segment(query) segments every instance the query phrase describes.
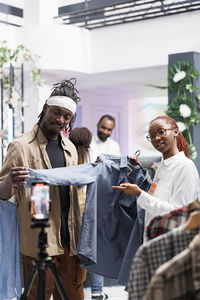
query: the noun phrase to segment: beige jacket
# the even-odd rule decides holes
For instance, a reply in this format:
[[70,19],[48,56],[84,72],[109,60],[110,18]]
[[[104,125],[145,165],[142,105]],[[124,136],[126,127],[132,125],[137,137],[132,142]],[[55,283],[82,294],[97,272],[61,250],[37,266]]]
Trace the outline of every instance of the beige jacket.
[[[38,128],[37,123],[32,130],[22,135],[9,144],[7,153],[3,167],[0,173],[0,182],[9,174],[11,167],[22,166],[26,166],[35,169],[43,169],[52,168],[46,151],[47,139],[39,128],[39,130],[36,138],[32,141]],[[38,233],[40,229],[34,229],[30,228],[31,222],[31,215],[29,209],[29,203],[31,191],[30,189],[24,189],[24,186],[15,188],[15,200],[20,231],[20,249],[22,254],[33,257],[36,257],[38,241]],[[60,229],[61,224],[60,215],[60,202],[58,188],[55,186],[50,186],[50,198],[52,202],[52,206],[49,219],[50,227],[46,229],[48,237],[48,246],[47,251],[50,256],[59,255],[64,252],[61,244]],[[68,217],[68,225],[70,237],[70,255],[76,255],[76,249],[80,231],[81,223],[81,216],[77,192],[77,188],[74,186],[70,186],[70,209]],[[62,145],[67,166],[76,165],[77,163],[77,152],[75,147],[69,140],[62,136]]]

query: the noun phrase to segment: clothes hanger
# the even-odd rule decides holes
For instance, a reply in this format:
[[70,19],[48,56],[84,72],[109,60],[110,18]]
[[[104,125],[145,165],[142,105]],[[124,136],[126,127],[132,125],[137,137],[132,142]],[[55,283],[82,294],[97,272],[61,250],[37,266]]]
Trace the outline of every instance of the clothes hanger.
[[[198,199],[195,200],[195,201],[188,205],[188,208],[192,209],[189,211],[192,211],[189,216],[189,217],[186,222],[184,226],[184,231],[188,231],[199,226],[200,226],[200,203]],[[197,209],[194,211],[191,210],[194,210],[195,207]]]
[[200,228],[200,179],[198,179],[198,181],[196,184],[196,191],[195,198],[196,200],[189,204],[188,207],[188,212],[190,213],[188,218],[184,226],[184,231],[186,231],[190,230],[199,226]]
[[134,154],[134,156],[132,157],[128,157],[131,165],[135,166],[136,165],[142,166],[141,165],[138,161],[138,157],[140,156],[141,152],[141,150],[137,150]]
[[197,210],[200,209],[200,203],[198,199],[194,201],[187,206],[189,214],[192,212]]

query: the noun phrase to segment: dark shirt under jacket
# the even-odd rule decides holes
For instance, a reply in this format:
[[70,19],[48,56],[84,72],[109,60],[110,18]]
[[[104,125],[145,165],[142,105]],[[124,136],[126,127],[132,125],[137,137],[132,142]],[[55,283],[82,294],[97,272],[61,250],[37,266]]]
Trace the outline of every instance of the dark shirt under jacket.
[[[70,206],[69,186],[60,186],[58,187],[59,191],[61,210],[61,240],[62,244],[69,243],[69,239],[68,222],[68,215],[70,207]],[[47,143],[46,149],[52,168],[66,167],[66,164],[60,138],[56,140],[48,140],[48,145]],[[53,199],[50,200],[53,201]]]

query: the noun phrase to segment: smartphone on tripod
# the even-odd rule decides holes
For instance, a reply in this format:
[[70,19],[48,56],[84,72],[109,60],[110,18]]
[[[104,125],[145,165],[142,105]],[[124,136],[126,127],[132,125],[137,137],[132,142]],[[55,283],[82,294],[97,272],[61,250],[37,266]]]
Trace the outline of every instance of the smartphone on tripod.
[[51,203],[49,193],[49,186],[45,183],[33,183],[31,189],[31,193],[30,204],[29,206],[32,218],[32,220],[47,220],[49,219],[49,215],[51,208]]
[[49,190],[49,186],[43,182],[33,183],[31,189],[31,196],[29,202],[29,209],[31,214],[32,220],[31,228],[40,228],[40,232],[38,232],[38,246],[39,250],[37,254],[37,259],[33,260],[29,276],[25,285],[23,294],[21,295],[20,300],[28,300],[28,296],[34,279],[37,273],[38,278],[37,289],[37,300],[45,300],[46,294],[46,269],[48,268],[55,282],[61,297],[64,300],[69,300],[60,278],[56,269],[56,266],[52,259],[48,254],[46,250],[48,246],[47,237],[47,233],[45,230],[46,227],[50,227],[50,223],[48,222],[51,209],[51,203]]

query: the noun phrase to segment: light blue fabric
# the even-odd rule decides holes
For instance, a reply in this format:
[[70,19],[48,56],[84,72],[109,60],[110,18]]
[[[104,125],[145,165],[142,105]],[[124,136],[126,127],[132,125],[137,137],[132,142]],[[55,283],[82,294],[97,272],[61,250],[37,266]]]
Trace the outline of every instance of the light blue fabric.
[[[116,278],[126,284],[128,279],[131,264],[127,263],[127,260],[131,260],[142,242],[143,237],[144,219],[144,210],[137,205],[136,196],[128,195],[118,190],[112,189],[112,185],[118,185],[123,182],[129,182],[137,184],[146,191],[150,187],[151,181],[148,172],[139,166],[131,166],[127,156],[116,156],[104,154],[100,155],[101,161],[98,163],[92,163],[64,168],[60,168],[41,170],[36,170],[28,169],[30,172],[30,177],[27,181],[27,188],[34,182],[44,181],[49,184],[54,185],[87,185],[87,197],[79,241],[76,253],[82,257],[82,266],[89,270],[106,277]],[[126,257],[126,251],[130,252],[130,256]],[[122,265],[126,266],[121,273]]]
[[104,277],[100,275],[93,272],[89,272],[90,279],[91,283],[91,293],[94,294],[101,294],[103,290],[104,281]]
[[21,288],[22,290],[21,281],[21,269],[20,262],[19,241],[19,237],[18,222],[16,216],[16,208],[14,204],[10,202],[6,201],[0,201],[0,299],[12,299],[16,297],[19,299],[21,295]]

